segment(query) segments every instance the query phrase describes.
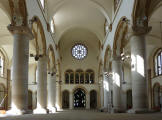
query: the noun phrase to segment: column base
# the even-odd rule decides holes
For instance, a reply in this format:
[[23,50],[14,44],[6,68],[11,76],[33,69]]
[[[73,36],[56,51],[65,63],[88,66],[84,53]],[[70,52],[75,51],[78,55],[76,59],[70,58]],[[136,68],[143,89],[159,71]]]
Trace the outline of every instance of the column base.
[[150,113],[154,112],[147,109],[131,109],[126,112],[128,113],[139,114]]
[[56,113],[57,110],[56,107],[48,107],[49,111],[49,113]]
[[49,113],[49,110],[44,108],[37,108],[32,112],[35,114],[45,114]]
[[11,109],[7,111],[6,114],[9,115],[19,115],[28,114],[32,114],[32,110],[25,110],[15,109]]
[[112,108],[111,111],[111,113],[123,113],[125,111],[123,109],[119,108]]

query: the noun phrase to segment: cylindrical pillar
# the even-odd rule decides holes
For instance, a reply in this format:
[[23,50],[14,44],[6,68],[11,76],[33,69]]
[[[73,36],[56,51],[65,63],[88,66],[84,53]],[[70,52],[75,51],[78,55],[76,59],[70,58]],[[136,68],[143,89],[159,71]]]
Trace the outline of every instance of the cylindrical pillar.
[[104,111],[108,111],[108,98],[109,88],[109,84],[108,79],[106,75],[104,75],[104,84],[103,82],[104,86],[103,84],[104,88]]
[[113,62],[112,60],[112,65],[113,79],[113,112],[120,112],[121,110],[121,88],[122,74],[121,76],[122,72],[122,68],[121,64],[120,57],[114,57]]
[[36,80],[37,78],[37,107],[34,111],[35,114],[41,114],[39,113],[44,114],[48,113],[47,112],[47,57],[45,56],[41,57],[40,57],[38,61],[37,72],[38,74]]
[[60,82],[58,80],[56,83],[56,105],[55,105],[57,110],[60,110],[61,106],[60,107],[60,102],[61,100],[60,99],[61,95],[60,97],[61,93],[61,89]]
[[[11,110],[8,111],[8,113],[15,114],[23,114],[28,113],[28,72],[29,54],[29,39],[32,39],[32,35],[30,32],[30,30],[24,27],[20,26],[21,27],[9,26],[8,28],[12,33],[14,38],[13,47],[13,57],[12,66],[13,64],[12,73],[12,93],[11,97],[12,101],[11,106]],[[25,31],[27,32],[24,32]]]
[[131,46],[131,57],[132,61],[131,65],[132,79],[132,90],[133,106],[133,111],[136,112],[141,111],[145,111],[147,108],[147,99],[146,79],[145,71],[146,65],[145,66],[146,61],[145,46],[145,36],[143,35],[133,35],[130,40]]
[[49,109],[51,113],[55,113],[56,111],[56,106],[55,108],[56,100],[56,74],[52,73],[51,75],[50,73],[48,84],[48,109]]

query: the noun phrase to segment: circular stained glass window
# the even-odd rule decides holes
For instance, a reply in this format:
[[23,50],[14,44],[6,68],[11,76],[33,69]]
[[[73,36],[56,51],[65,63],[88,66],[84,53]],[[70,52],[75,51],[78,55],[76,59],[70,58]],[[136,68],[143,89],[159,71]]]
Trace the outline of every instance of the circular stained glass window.
[[76,44],[72,49],[72,56],[77,59],[80,60],[86,57],[87,55],[87,49],[84,45],[80,44]]

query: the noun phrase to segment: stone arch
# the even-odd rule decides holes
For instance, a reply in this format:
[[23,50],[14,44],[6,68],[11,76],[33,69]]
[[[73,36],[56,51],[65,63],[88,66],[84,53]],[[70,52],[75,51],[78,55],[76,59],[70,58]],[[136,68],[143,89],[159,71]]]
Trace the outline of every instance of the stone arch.
[[106,67],[110,66],[108,64],[108,59],[112,58],[111,57],[111,47],[108,45],[105,52],[104,59],[104,71],[108,71],[108,68]]
[[35,16],[31,19],[34,21],[32,26],[32,30],[35,40],[35,45],[36,55],[46,55],[46,39],[44,31],[43,26],[39,18],[40,17]]
[[128,19],[126,17],[122,17],[119,21],[115,34],[113,46],[113,56],[120,56],[120,55],[123,51],[123,49],[127,43],[126,38],[126,34],[128,31],[128,25],[125,21]]
[[48,70],[51,71],[56,72],[56,66],[55,55],[54,50],[52,46],[53,45],[49,45],[47,53],[48,55]]

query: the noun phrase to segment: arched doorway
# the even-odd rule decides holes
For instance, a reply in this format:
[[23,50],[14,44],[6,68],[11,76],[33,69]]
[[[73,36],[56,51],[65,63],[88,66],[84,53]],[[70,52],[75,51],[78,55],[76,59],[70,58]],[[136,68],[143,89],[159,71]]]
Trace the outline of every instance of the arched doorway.
[[79,88],[75,90],[74,93],[74,108],[85,108],[86,106],[86,94],[84,90],[80,88]]
[[132,90],[128,90],[127,93],[127,109],[131,109],[132,107]]
[[31,110],[33,109],[32,98],[33,98],[32,95],[32,91],[28,91],[28,109]]
[[69,108],[69,93],[66,89],[66,91],[63,91],[62,96],[62,108],[65,109]]
[[1,83],[0,85],[0,110],[4,110],[5,108],[5,88]]
[[154,109],[155,109],[159,110],[160,108],[160,84],[158,83],[156,83],[153,88],[153,95],[154,105]]
[[96,109],[97,107],[97,92],[94,90],[93,89],[90,93],[90,108],[92,109]]

